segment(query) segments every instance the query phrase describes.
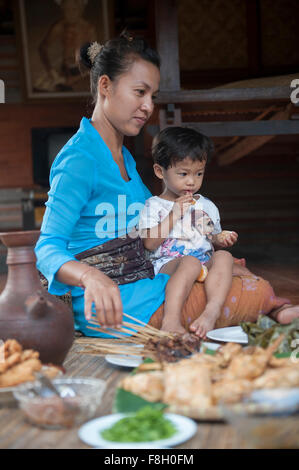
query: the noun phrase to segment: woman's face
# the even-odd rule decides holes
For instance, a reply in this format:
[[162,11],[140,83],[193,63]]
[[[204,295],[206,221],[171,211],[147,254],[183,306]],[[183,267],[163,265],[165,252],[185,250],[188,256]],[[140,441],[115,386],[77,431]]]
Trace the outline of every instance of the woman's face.
[[158,91],[160,76],[159,69],[151,63],[142,59],[137,59],[130,67],[128,71],[118,77],[114,82],[110,82],[110,86],[104,99],[103,108],[106,118],[115,129],[123,135],[130,136],[136,136],[151,116],[154,108],[154,99]]

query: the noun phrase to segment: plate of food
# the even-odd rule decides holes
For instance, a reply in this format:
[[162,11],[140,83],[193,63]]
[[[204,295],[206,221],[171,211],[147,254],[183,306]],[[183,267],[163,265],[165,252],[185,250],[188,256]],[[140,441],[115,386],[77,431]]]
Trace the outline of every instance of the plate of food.
[[269,346],[265,349],[257,346],[244,347],[240,344],[234,343],[227,343],[211,354],[198,353],[174,363],[144,363],[131,374],[121,379],[115,396],[114,409],[119,412],[133,411],[133,407],[143,406],[147,404],[163,406],[167,412],[183,415],[200,420],[223,420],[223,415],[220,404],[224,403],[235,404],[241,403],[244,398],[255,390],[273,389],[278,387],[289,389],[299,387],[299,364],[290,357],[280,357],[275,355],[283,338],[282,334]]
[[228,327],[216,329],[209,331],[206,336],[210,339],[215,341],[228,342],[233,342],[243,344],[248,344],[248,336],[243,330],[241,326],[235,326],[233,327]]
[[87,444],[93,447],[112,449],[134,449],[157,448],[166,448],[176,446],[188,440],[194,436],[197,431],[197,424],[191,419],[186,417],[168,413],[165,414],[160,410],[145,406],[135,413],[117,413],[95,419],[85,424],[79,429],[78,434],[80,439]]
[[15,339],[6,340],[1,347],[0,356],[4,359],[0,363],[0,406],[9,406],[16,403],[13,393],[19,385],[29,382],[35,381],[34,373],[40,371],[42,372],[50,378],[53,378],[62,375],[62,371],[58,367],[50,365],[43,365],[39,358],[39,353],[36,351],[27,349],[23,350],[22,346]]

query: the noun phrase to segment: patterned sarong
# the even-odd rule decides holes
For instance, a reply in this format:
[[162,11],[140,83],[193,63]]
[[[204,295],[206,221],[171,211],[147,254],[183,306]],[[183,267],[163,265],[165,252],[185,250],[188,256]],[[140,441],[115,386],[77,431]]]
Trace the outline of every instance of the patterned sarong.
[[128,234],[125,238],[117,238],[109,241],[80,253],[75,256],[77,260],[87,264],[98,269],[109,277],[119,285],[131,283],[141,279],[149,278],[154,279],[154,270],[150,261],[145,258],[145,253],[142,241],[139,236],[131,238]]

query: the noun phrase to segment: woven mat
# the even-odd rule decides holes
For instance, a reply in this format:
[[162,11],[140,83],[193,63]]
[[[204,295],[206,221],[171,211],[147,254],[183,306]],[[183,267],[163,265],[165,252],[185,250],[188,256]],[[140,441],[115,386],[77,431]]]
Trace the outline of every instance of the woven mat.
[[254,79],[244,80],[229,83],[213,88],[216,89],[239,88],[270,88],[276,86],[290,86],[291,81],[295,79],[299,79],[299,72],[298,74],[280,75],[281,76],[263,77]]

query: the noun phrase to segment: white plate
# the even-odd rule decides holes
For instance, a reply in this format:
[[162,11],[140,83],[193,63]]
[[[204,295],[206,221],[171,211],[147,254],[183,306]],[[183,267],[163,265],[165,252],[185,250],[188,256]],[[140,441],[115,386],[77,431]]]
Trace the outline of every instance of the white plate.
[[116,413],[89,421],[79,429],[78,434],[80,439],[87,444],[93,447],[98,447],[110,449],[134,449],[157,448],[164,448],[178,445],[190,439],[197,431],[197,424],[189,418],[171,413],[165,415],[166,418],[170,420],[177,430],[177,431],[172,437],[164,439],[148,442],[128,443],[109,441],[105,440],[101,435],[101,432],[115,424],[119,420],[124,417],[130,415],[127,413]]
[[209,331],[206,336],[210,339],[217,341],[230,342],[234,342],[242,344],[248,344],[248,337],[246,333],[244,332],[240,326],[233,326],[235,327],[231,327],[221,328]]
[[127,367],[134,368],[139,366],[143,361],[142,357],[131,355],[118,355],[112,354],[110,355],[106,355],[105,358],[106,361],[111,364],[123,367]]
[[205,348],[213,351],[215,351],[219,349],[221,345],[219,343],[203,342],[201,343],[200,352],[203,352]]

